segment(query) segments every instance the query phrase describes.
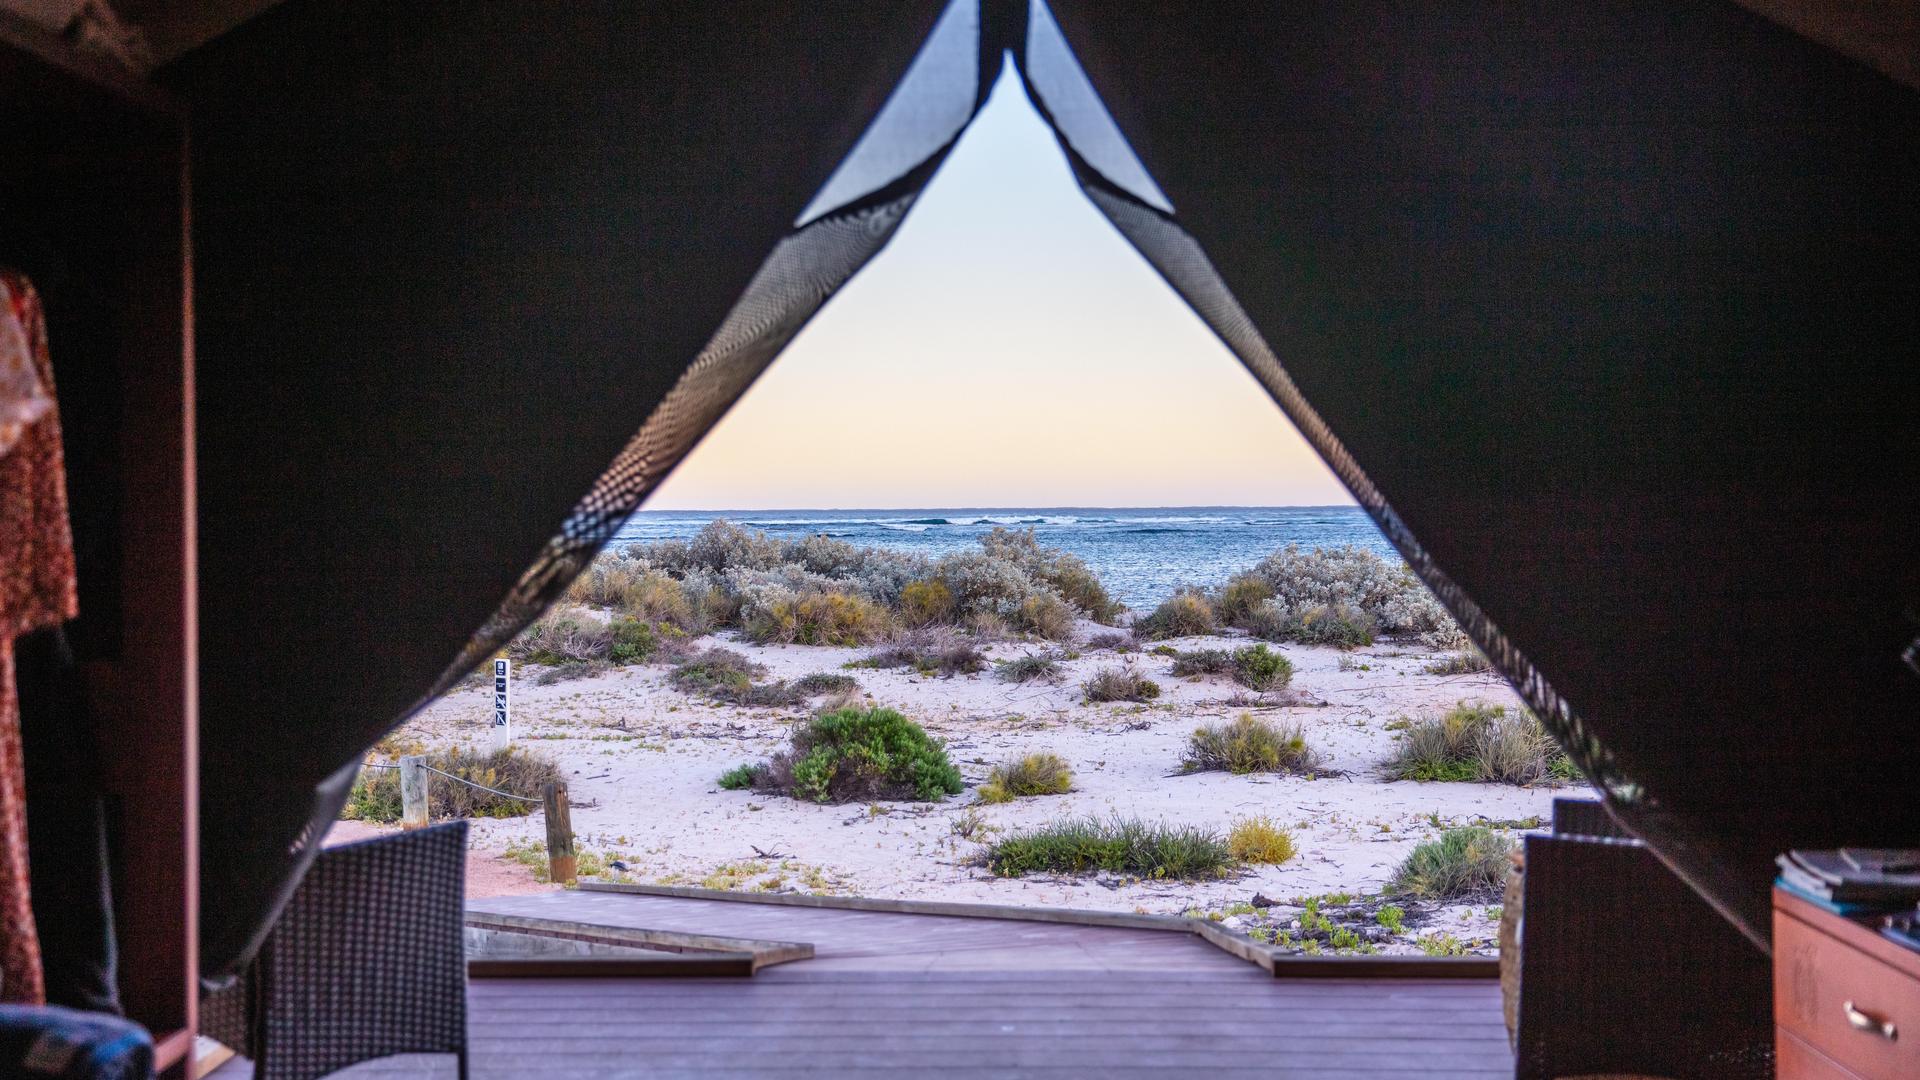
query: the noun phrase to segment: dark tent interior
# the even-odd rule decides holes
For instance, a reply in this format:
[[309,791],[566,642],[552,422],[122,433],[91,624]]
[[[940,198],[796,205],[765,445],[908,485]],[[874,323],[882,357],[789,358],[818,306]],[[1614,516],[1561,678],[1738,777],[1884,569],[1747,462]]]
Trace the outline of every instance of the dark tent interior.
[[[171,879],[195,914],[182,927],[150,999],[232,972],[256,951],[299,880],[367,747],[534,618],[842,283],[884,245],[1011,55],[1093,201],[1243,361],[1601,790],[1614,819],[1765,955],[1776,855],[1789,849],[1916,845],[1920,756],[1920,143],[1920,19],[1816,0],[1418,5],[1377,0],[1101,5],[1074,0],[702,5],[124,0],[111,24],[138,40],[117,65],[32,19],[47,3],[7,11],[0,260],[40,277],[59,331],[114,362],[61,370],[84,612],[70,634],[84,661],[140,654],[140,634],[188,635],[171,662],[189,760],[175,769],[176,843],[198,859]],[[189,358],[190,424],[146,383],[157,323]],[[187,507],[185,570],[143,567],[132,550],[168,533],[154,490]],[[185,588],[187,615],[142,623],[162,587]],[[191,1030],[191,1002],[142,1015],[150,1028]],[[166,934],[122,929],[122,965]],[[169,437],[185,473],[147,459]]]

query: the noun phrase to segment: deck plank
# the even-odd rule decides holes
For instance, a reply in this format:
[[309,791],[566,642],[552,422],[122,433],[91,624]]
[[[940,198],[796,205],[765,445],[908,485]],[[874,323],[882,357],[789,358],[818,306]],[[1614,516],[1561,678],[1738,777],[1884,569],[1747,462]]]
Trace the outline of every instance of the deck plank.
[[[1513,1075],[1497,984],[1472,980],[1279,979],[1190,935],[1156,930],[741,904],[713,900],[570,892],[474,901],[475,910],[621,926],[813,943],[815,958],[765,969],[752,978],[472,980],[469,987],[472,1075],[478,1080],[649,1077],[755,1080],[777,1077],[872,1078],[917,1075],[1008,1078],[1205,1076],[1273,1080],[1493,1080]],[[369,1062],[337,1074],[343,1080],[439,1080],[453,1076],[451,1058],[407,1056]],[[237,1059],[211,1074],[214,1080],[242,1080],[251,1070]]]

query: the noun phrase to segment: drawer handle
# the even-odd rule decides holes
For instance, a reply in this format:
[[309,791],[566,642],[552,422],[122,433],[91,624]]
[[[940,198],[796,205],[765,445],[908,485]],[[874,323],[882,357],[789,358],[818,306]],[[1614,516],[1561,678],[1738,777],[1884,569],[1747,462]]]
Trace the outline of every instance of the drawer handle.
[[1897,1026],[1890,1020],[1881,1019],[1859,1009],[1850,1000],[1843,1003],[1843,1007],[1848,1023],[1856,1030],[1877,1034],[1890,1041],[1897,1040]]

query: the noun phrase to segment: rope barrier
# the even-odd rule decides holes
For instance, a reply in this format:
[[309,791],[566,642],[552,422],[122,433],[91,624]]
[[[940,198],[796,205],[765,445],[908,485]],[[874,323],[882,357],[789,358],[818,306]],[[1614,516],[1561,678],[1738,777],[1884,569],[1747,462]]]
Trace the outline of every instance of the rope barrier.
[[476,789],[484,791],[504,797],[530,803],[541,803],[544,799],[532,798],[503,791],[475,783],[466,779],[422,763],[418,766],[425,771],[434,773]]
[[386,769],[390,769],[397,770],[400,766],[396,765],[382,764],[370,762],[363,762],[363,768]]

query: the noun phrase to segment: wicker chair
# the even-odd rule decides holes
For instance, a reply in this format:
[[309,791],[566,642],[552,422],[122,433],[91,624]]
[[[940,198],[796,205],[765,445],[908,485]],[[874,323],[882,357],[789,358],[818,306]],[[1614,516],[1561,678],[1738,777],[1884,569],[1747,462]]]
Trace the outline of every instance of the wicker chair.
[[463,935],[466,822],[456,823],[328,848],[319,854],[258,955],[235,983],[202,999],[202,1031],[255,1061],[255,1080],[309,1080],[362,1061],[403,1053],[455,1054],[459,1078],[467,1077],[466,985]]

